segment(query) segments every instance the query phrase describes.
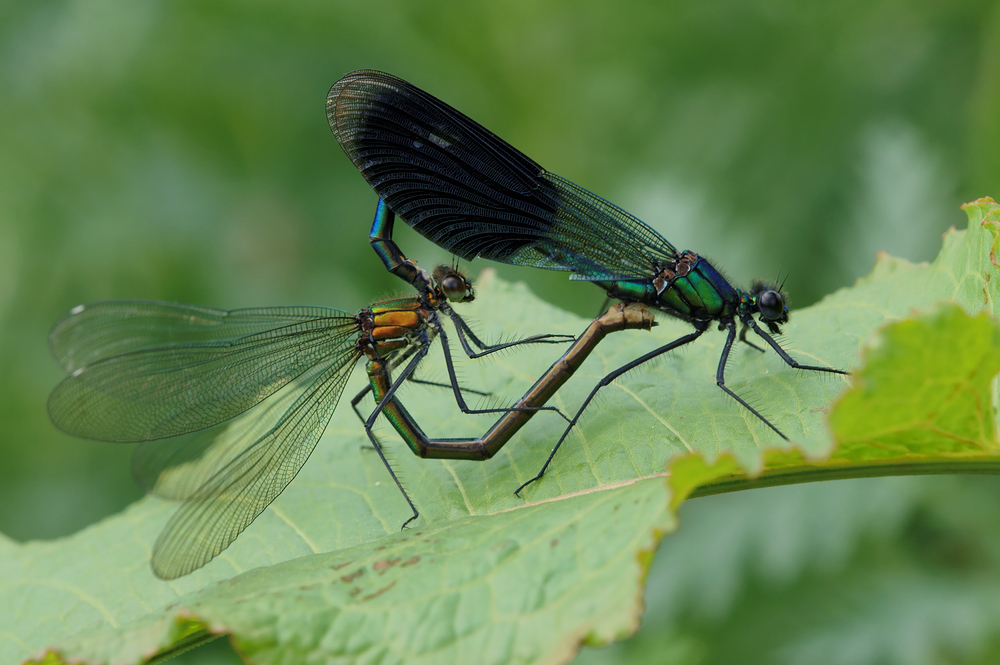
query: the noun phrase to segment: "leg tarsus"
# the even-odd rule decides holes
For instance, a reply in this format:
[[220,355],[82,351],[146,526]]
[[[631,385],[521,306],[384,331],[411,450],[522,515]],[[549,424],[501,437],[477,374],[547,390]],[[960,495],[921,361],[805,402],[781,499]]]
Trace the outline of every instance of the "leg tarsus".
[[371,385],[369,384],[351,400],[351,407],[364,425],[366,419],[358,408],[358,406],[363,399],[371,390]]
[[465,414],[505,413],[515,411],[554,411],[564,418],[568,420],[566,416],[555,407],[550,406],[530,407],[514,407],[498,409],[473,409],[469,407],[464,398],[457,377],[450,351],[447,335],[437,322],[439,339],[440,338],[450,382],[459,408]]
[[540,479],[544,474],[559,448],[578,421],[584,411],[600,389],[610,385],[615,379],[642,364],[658,356],[687,344],[695,340],[705,331],[703,327],[639,357],[614,370],[601,379],[592,390],[574,416],[553,448],[538,474],[521,485],[515,491],[515,495],[520,497],[520,492],[528,485]]
[[[449,389],[452,387],[450,384],[419,379],[412,377],[408,381],[417,384]],[[464,392],[484,396],[491,396],[492,392],[480,391],[460,386],[460,389]]]
[[[401,532],[406,529],[408,525],[419,517],[419,514],[415,508],[413,510],[414,514],[403,523],[400,529]],[[412,508],[412,503],[411,506]]]
[[[449,308],[445,311],[453,322],[463,350],[469,358],[477,358],[509,348],[523,344],[541,343],[552,344],[571,342],[576,340],[576,336],[560,334],[544,334],[536,335],[510,342],[493,345],[488,345],[479,339],[460,315]],[[477,352],[471,346],[474,345],[481,350]]]
[[743,323],[748,326],[770,346],[774,349],[786,364],[796,369],[815,371],[845,375],[849,375],[848,371],[827,367],[808,365],[802,364],[792,358],[772,337],[762,330],[756,324],[752,318],[748,316],[742,319]]
[[752,348],[764,354],[765,349],[749,341],[746,336],[747,336],[748,326],[744,323],[741,328],[739,336],[739,341],[746,344]]
[[402,371],[401,375],[394,380],[371,414],[365,421],[364,428],[369,439],[395,484],[413,512],[413,516],[406,521],[403,526],[418,517],[419,513],[389,463],[373,431],[374,423],[390,401],[394,399],[399,387],[413,372],[426,355],[429,349],[430,340],[424,333],[420,345],[412,358]]
[[774,425],[733,391],[725,385],[725,370],[729,354],[736,337],[736,332],[735,325],[731,319],[724,325],[728,331],[727,338],[720,358],[717,370],[717,384],[720,388],[748,410],[759,419],[773,430],[783,439],[787,441],[788,437],[786,436]]

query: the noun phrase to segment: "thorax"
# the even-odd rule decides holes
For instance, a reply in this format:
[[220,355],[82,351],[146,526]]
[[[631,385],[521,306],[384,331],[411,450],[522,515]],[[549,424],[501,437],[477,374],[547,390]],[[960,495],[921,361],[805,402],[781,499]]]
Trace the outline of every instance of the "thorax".
[[609,296],[623,300],[641,302],[672,315],[690,321],[705,321],[734,315],[741,299],[739,294],[719,272],[705,259],[688,250],[677,254],[673,263],[661,267],[647,282],[606,282],[601,284],[608,290]]
[[420,334],[428,329],[433,318],[433,311],[418,298],[406,298],[375,303],[359,312],[357,318],[361,333],[357,342],[357,348],[369,358],[385,358],[410,345]]

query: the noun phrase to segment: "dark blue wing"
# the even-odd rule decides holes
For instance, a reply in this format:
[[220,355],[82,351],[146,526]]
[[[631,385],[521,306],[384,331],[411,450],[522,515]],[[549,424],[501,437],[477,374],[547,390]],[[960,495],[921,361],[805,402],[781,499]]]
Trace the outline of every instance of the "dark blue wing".
[[605,200],[544,169],[528,157],[468,117],[429,94],[396,77],[376,71],[362,70],[348,74],[331,88],[326,106],[330,126],[348,156],[389,208],[429,240],[467,260],[479,257],[517,265],[572,271],[576,277],[589,280],[648,279],[659,266],[672,261],[676,249],[646,224]]

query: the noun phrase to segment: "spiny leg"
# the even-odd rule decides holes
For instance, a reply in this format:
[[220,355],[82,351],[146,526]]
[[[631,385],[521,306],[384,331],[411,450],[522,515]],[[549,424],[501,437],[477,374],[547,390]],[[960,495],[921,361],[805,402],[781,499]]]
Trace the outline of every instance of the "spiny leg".
[[[493,345],[488,345],[478,338],[461,316],[448,307],[446,312],[455,325],[461,346],[468,357],[474,359],[509,348],[520,345],[536,343],[551,344],[563,343],[575,341],[576,337],[571,335],[555,334],[544,334],[532,336],[510,342]],[[472,345],[477,346],[481,351],[474,351]]]
[[[372,390],[370,383],[364,387],[351,401],[352,408],[362,423],[366,422],[366,417],[359,411],[358,406],[361,402]],[[413,355],[419,347],[411,347],[401,354],[393,358],[390,362],[390,369],[393,369],[407,360]],[[419,384],[451,389],[452,385],[448,383],[443,383],[430,381],[419,379],[411,374],[408,378],[408,382]],[[488,392],[475,390],[460,386],[460,389],[465,392],[483,396],[492,395]]]
[[[439,382],[420,379],[411,376],[409,379],[410,383],[430,386],[442,388],[453,388],[450,383]],[[460,386],[460,388],[463,392],[483,396],[489,396],[493,394],[486,391],[481,391]]]
[[[365,430],[369,439],[397,487],[411,508],[413,515],[403,523],[401,529],[417,518],[419,513],[388,461],[373,431],[374,424],[379,415],[385,410],[387,404],[394,399],[397,392],[402,383],[410,377],[427,354],[430,346],[430,337],[426,331],[421,331],[418,347],[412,358],[405,366],[400,374],[390,385],[364,424]],[[451,365],[446,336],[443,331],[438,329],[439,334],[448,360],[449,370],[457,398],[461,399],[454,374],[454,369]],[[524,407],[493,410],[502,412],[523,411],[553,410],[562,415],[555,407]],[[433,321],[433,325],[440,325],[438,321]],[[477,411],[469,410],[472,414]]]
[[757,326],[753,319],[748,317],[742,321],[769,344],[788,365],[796,369],[816,371],[845,375],[849,375],[849,372],[843,370],[827,367],[808,365],[801,364],[792,358],[772,337]]
[[[422,347],[418,346],[410,346],[401,353],[393,357],[389,362],[390,369],[394,369],[407,360]],[[358,405],[372,389],[370,383],[351,400],[352,408],[363,424],[366,422],[366,417],[358,410]]]
[[599,390],[611,384],[615,379],[638,366],[663,354],[694,341],[704,332],[703,328],[675,340],[644,355],[614,370],[601,379],[582,404],[555,445],[538,474],[524,483],[515,490],[515,495],[520,496],[520,492],[528,485],[540,479],[544,474],[559,448]]
[[372,430],[375,422],[386,406],[394,397],[396,392],[403,381],[412,373],[427,354],[430,342],[425,334],[421,334],[421,343],[413,358],[405,367],[376,406],[374,410],[364,423],[364,427],[367,435],[392,479],[412,510],[413,515],[402,524],[401,530],[405,528],[408,524],[419,517],[419,513],[386,458],[379,443]]
[[736,331],[735,324],[730,320],[724,324],[728,331],[727,338],[720,359],[717,371],[717,384],[720,388],[748,410],[785,440],[789,438],[783,434],[780,430],[763,416],[747,402],[725,385],[725,369],[729,354],[736,337]]
[[[451,355],[446,333],[441,329],[439,321],[434,320],[438,330],[436,334],[440,336],[450,381],[449,383],[441,383],[421,380],[414,377],[415,367],[404,378],[410,382],[452,389],[459,407],[464,414],[504,413],[515,411],[539,411],[544,410],[557,412],[559,416],[568,421],[568,417],[555,407],[548,406],[538,407],[519,407],[484,409],[471,409],[464,400],[463,391],[484,396],[492,393],[464,388],[460,385]],[[390,361],[390,368],[394,369],[411,357],[416,352],[425,348],[423,345],[411,347]],[[370,384],[358,393],[351,401],[352,407],[362,423],[366,423],[366,419],[358,408],[359,404],[372,389]]]
[[450,382],[457,403],[461,411],[466,414],[505,413],[516,411],[552,411],[558,414],[565,420],[569,421],[568,417],[556,407],[551,406],[529,407],[516,407],[481,409],[471,409],[465,401],[458,380],[450,350],[447,335],[436,320],[438,327],[438,333],[443,351]]
[[739,337],[739,341],[746,344],[752,348],[757,350],[762,353],[765,352],[765,349],[751,342],[746,338],[748,327],[745,322],[741,328]]

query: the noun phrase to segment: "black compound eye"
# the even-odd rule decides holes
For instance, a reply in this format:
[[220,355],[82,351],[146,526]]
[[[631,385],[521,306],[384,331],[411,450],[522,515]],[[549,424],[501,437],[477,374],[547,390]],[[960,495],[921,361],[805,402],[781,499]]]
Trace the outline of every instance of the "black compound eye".
[[455,274],[447,276],[441,281],[440,288],[450,302],[460,302],[466,299],[469,294],[467,281]]
[[772,290],[766,290],[759,295],[757,299],[757,306],[763,319],[770,320],[775,320],[780,319],[784,312],[784,300],[779,292]]

